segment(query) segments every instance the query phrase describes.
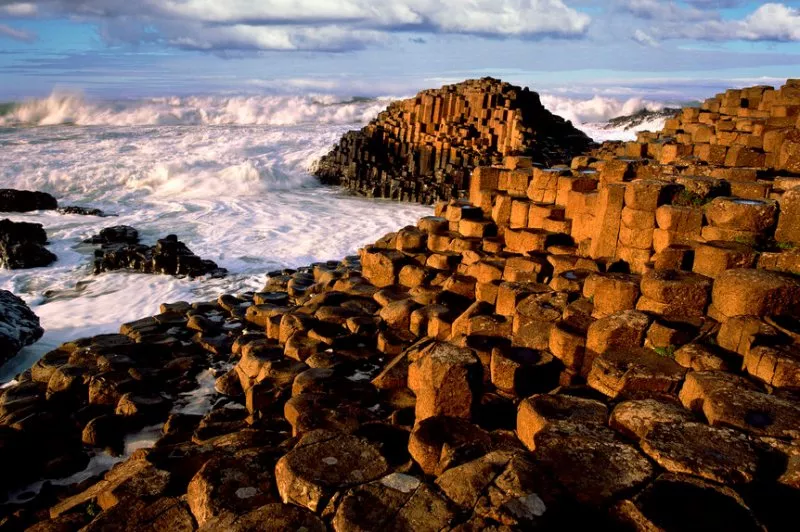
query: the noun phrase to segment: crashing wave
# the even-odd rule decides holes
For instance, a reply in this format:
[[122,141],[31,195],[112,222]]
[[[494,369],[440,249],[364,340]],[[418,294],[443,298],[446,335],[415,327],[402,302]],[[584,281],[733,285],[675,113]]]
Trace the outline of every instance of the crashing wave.
[[330,96],[198,96],[156,98],[141,100],[91,101],[76,93],[64,93],[56,92],[45,99],[31,100],[16,104],[5,104],[0,110],[0,126],[43,126],[66,125],[89,126],[159,126],[166,125],[261,126],[288,126],[314,123],[335,125],[358,124],[368,121],[387,106],[386,100],[362,98],[342,99]]

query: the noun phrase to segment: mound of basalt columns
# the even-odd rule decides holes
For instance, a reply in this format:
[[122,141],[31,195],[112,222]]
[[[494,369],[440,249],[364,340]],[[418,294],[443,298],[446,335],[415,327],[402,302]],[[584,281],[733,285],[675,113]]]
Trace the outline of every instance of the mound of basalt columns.
[[179,241],[176,235],[170,235],[157,241],[156,246],[147,246],[139,243],[139,235],[137,230],[128,226],[114,226],[103,230],[97,235],[84,242],[101,246],[95,252],[94,271],[96,275],[106,271],[125,270],[146,273],[166,274],[176,276],[198,277],[208,275],[217,277],[227,275],[227,270],[220,268],[212,261],[203,259],[194,254],[183,242]]
[[[774,166],[756,170],[756,182],[769,192],[755,200],[731,178],[751,171],[737,155],[725,166],[616,155],[622,145],[611,143],[569,165],[542,169],[525,157],[506,157],[502,165],[476,168],[471,178],[470,199],[437,203],[435,214],[381,238],[354,257],[270,273],[260,292],[221,296],[215,303],[163,305],[163,314],[124,326],[121,333],[148,362],[114,369],[110,383],[121,373],[144,388],[118,390],[97,420],[55,415],[91,449],[114,431],[116,417],[138,412],[164,428],[153,449],[138,451],[104,475],[78,485],[50,488],[24,504],[3,506],[8,526],[102,530],[121,521],[125,529],[188,530],[369,530],[384,526],[397,530],[675,530],[722,527],[728,530],[791,530],[800,496],[800,293],[794,242],[777,231],[793,218],[792,175]],[[107,363],[73,351],[33,369],[0,396],[0,405],[19,417],[0,419],[0,429],[15,436],[6,445],[22,450],[59,424],[16,421],[60,407],[46,397],[66,389],[73,401],[103,387],[94,379]],[[745,90],[706,111],[719,140],[733,122],[738,135],[751,126],[795,128],[800,102],[791,83],[779,91]],[[215,367],[219,395],[208,413],[166,416],[152,390],[170,394],[193,386],[173,358],[194,360],[193,370]],[[76,464],[80,452],[31,448],[7,466],[39,478],[57,464]]]
[[17,269],[24,269],[48,266],[57,260],[56,256],[44,247],[47,242],[47,235],[42,225],[28,222],[15,222],[5,219],[0,221],[0,268]]
[[469,186],[471,170],[480,165],[490,164],[506,155],[519,154],[531,156],[535,162],[550,165],[567,162],[593,144],[586,135],[561,118],[552,114],[543,107],[537,93],[490,78],[483,78],[421,92],[414,98],[393,103],[364,129],[347,133],[333,150],[318,163],[315,173],[323,183],[341,185],[367,197],[380,197],[431,204],[437,200],[463,197]]
[[41,338],[45,330],[40,326],[40,321],[23,300],[8,291],[0,290],[0,364],[15,356],[22,348],[35,342]]

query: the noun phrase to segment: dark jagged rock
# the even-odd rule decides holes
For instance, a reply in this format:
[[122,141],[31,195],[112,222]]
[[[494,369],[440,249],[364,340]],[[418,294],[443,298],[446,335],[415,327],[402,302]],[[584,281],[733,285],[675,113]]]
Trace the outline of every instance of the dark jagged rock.
[[40,326],[39,318],[33,313],[24,301],[10,292],[0,289],[0,365],[12,357],[23,347],[34,343],[43,335],[44,331]]
[[92,237],[83,242],[103,246],[108,246],[122,244],[137,244],[139,241],[139,233],[135,228],[128,226],[121,225],[102,229],[99,234]]
[[10,189],[0,189],[0,212],[27,212],[41,210],[53,210],[57,208],[57,200],[49,194],[36,191],[29,191]]
[[315,173],[323,183],[342,185],[362,195],[412,201],[430,204],[437,200],[457,197],[469,188],[470,173],[475,166],[489,164],[507,155],[530,155],[534,162],[549,165],[564,163],[590,146],[592,140],[561,118],[553,115],[542,106],[537,93],[490,78],[483,78],[420,93],[414,98],[394,103],[361,131],[348,132],[332,152],[320,160]]
[[13,222],[6,219],[0,221],[0,267],[11,269],[23,269],[47,266],[56,260],[56,256],[44,247],[47,241],[47,235],[41,224],[22,222]]
[[223,276],[228,272],[224,269],[218,267],[213,261],[201,259],[174,235],[169,235],[152,247],[140,244],[137,230],[128,226],[115,226],[104,230],[84,242],[102,246],[95,253],[94,272],[98,274],[105,271],[124,270],[180,276],[199,277],[204,275]]
[[630,130],[638,127],[648,122],[662,119],[664,120],[672,118],[682,111],[678,108],[663,108],[665,109],[655,110],[642,109],[637,112],[630,115],[621,116],[610,119],[606,124],[601,127],[604,129],[617,129]]
[[107,216],[102,210],[94,208],[90,208],[79,206],[67,206],[65,207],[61,207],[57,209],[60,214],[69,215],[73,215],[94,216],[103,217]]

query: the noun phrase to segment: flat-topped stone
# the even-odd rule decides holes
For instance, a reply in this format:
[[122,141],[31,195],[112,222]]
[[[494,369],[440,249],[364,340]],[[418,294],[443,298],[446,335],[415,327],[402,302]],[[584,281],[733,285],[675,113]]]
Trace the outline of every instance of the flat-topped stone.
[[293,449],[278,461],[275,468],[275,478],[278,490],[284,503],[292,503],[315,512],[321,512],[336,491],[376,480],[388,472],[388,466],[385,460],[377,450],[365,440],[351,435],[321,431],[316,431],[304,435]]
[[552,394],[540,394],[524,400],[519,405],[517,415],[517,436],[526,447],[532,451],[536,451],[536,435],[555,426],[564,424],[572,426],[579,425],[588,425],[605,426],[608,418],[608,410],[605,404],[598,401],[568,395]]
[[445,528],[453,521],[455,515],[453,504],[430,485],[420,481],[416,477],[399,473],[393,473],[376,481],[350,489],[340,502],[332,523],[335,532],[347,532],[359,530],[374,530],[383,528],[390,530],[416,530],[437,532]]
[[609,422],[611,428],[630,438],[637,439],[644,438],[650,430],[658,424],[667,423],[681,423],[695,420],[692,412],[682,407],[677,401],[673,402],[662,399],[635,399],[622,402],[615,407],[611,414]]
[[732,427],[756,435],[795,439],[800,437],[800,407],[794,402],[761,392],[747,380],[732,374],[717,371],[689,372],[680,394],[680,398],[685,407],[704,414],[709,423],[714,426]]
[[749,316],[755,316],[760,317],[783,314],[800,313],[800,280],[792,276],[762,270],[746,269],[727,270],[717,277],[714,283],[712,295],[712,305],[722,317]]
[[639,348],[616,348],[602,354],[595,359],[588,375],[587,382],[591,387],[612,398],[625,394],[650,393],[677,393],[683,380],[686,370],[674,361],[649,349]]
[[490,448],[492,441],[490,435],[486,431],[464,419],[440,416],[427,418],[416,424],[412,432],[409,441],[409,451],[414,460],[427,475],[436,475],[440,474],[449,468],[460,463],[466,458],[471,458],[485,454]]
[[673,473],[683,473],[701,477],[724,484],[739,484],[752,482],[756,476],[758,465],[758,454],[746,435],[730,429],[713,427],[700,423],[679,422],[671,423],[657,424],[645,435],[640,444],[643,451],[665,469]]

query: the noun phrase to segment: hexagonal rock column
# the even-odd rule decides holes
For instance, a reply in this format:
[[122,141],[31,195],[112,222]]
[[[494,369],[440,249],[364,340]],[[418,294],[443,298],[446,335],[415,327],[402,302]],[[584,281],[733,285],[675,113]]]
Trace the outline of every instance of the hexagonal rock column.
[[608,504],[625,492],[630,492],[645,485],[654,473],[653,467],[649,461],[632,446],[609,438],[600,439],[593,435],[585,435],[574,430],[556,434],[548,432],[548,437],[537,441],[535,454],[538,464],[544,467],[561,486],[579,503],[595,506],[602,506]]
[[744,367],[749,374],[768,384],[778,388],[800,389],[800,346],[795,344],[784,346],[759,346],[750,348],[744,358]]
[[536,435],[551,429],[567,429],[578,426],[595,426],[604,428],[608,417],[607,407],[599,401],[566,395],[540,394],[522,401],[519,406],[517,416],[517,435],[520,441],[531,451],[536,451]]
[[614,409],[609,420],[610,427],[629,438],[636,439],[641,439],[656,425],[664,423],[679,423],[692,421],[695,419],[692,412],[682,407],[677,401],[671,402],[661,399],[635,399],[620,403]]
[[390,286],[396,283],[398,274],[401,268],[404,259],[404,255],[398,251],[390,250],[384,250],[373,247],[369,247],[361,250],[361,260],[363,271],[363,275],[374,285],[380,288]]
[[737,242],[712,241],[700,244],[695,247],[693,267],[693,271],[698,274],[713,278],[717,277],[725,271],[731,269],[750,268],[754,265],[757,255],[752,246]]
[[643,344],[646,331],[650,323],[650,318],[641,312],[633,311],[622,311],[596,321],[590,325],[587,334],[586,348],[581,375],[588,375],[594,361],[598,356],[612,349],[639,347]]
[[625,349],[615,349],[604,353],[594,360],[587,382],[591,387],[614,399],[621,394],[630,394],[640,392],[663,393],[676,393],[687,370],[679,365],[675,361],[660,355],[651,350],[642,348],[629,348]]
[[642,297],[637,305],[637,309],[669,317],[699,317],[704,315],[709,299],[712,284],[709,279],[700,275],[674,270],[657,270],[644,275],[641,282]]
[[244,513],[269,503],[275,502],[273,472],[269,453],[255,449],[240,452],[230,457],[214,457],[201,468],[188,485],[187,501],[195,518],[201,527],[209,520],[229,511],[238,514]]
[[731,231],[744,232],[757,235],[775,226],[778,207],[777,202],[773,200],[758,200],[729,197],[718,197],[706,206],[705,213],[706,218],[711,226]]
[[324,431],[313,431],[303,436],[295,447],[278,461],[275,468],[275,478],[278,490],[284,503],[292,503],[315,512],[320,512],[325,508],[333,494],[339,490],[370,482],[384,476],[389,468],[385,459],[374,447],[365,440],[351,435]]
[[719,321],[725,321],[729,318],[737,316],[754,316],[761,317],[786,314],[800,314],[800,280],[794,277],[774,272],[751,269],[739,269],[725,271],[715,280],[712,293],[712,307],[708,314]]
[[548,348],[551,331],[555,323],[560,320],[568,301],[566,294],[551,293],[542,294],[534,294],[521,301],[514,314],[512,329],[512,341],[515,346],[526,347],[532,349],[544,350]]
[[344,497],[336,512],[332,522],[335,532],[354,532],[360,530],[406,530],[438,532],[449,525],[455,516],[452,503],[429,485],[422,482],[415,477],[398,473],[393,473],[379,480],[351,489]]
[[800,187],[796,187],[784,193],[780,199],[780,212],[778,226],[775,235],[775,239],[779,242],[786,242],[800,244]]
[[626,187],[620,184],[611,184],[601,189],[598,195],[596,206],[595,223],[593,231],[589,256],[594,259],[605,257],[614,257],[616,254],[621,224],[621,219]]
[[688,374],[679,396],[685,407],[697,412],[701,412],[712,426],[722,426],[733,427],[757,436],[800,439],[800,407],[794,402],[761,392],[749,381],[743,378],[729,373],[717,371],[694,372]]
[[583,295],[587,298],[593,298],[594,304],[592,317],[601,318],[625,310],[634,310],[640,294],[640,278],[634,275],[615,273],[593,273],[586,279],[583,289]]
[[416,423],[427,418],[440,415],[470,419],[473,407],[480,399],[483,376],[483,369],[480,359],[471,349],[458,347],[444,342],[435,342],[420,352],[414,362],[409,366],[408,379],[408,387],[417,395],[416,408]]
[[509,451],[495,451],[475,460],[451,469],[439,476],[435,483],[464,513],[499,522],[509,527],[520,527],[525,529],[544,524],[554,511],[557,489],[524,453]]
[[752,482],[755,478],[758,462],[758,456],[754,447],[742,433],[730,429],[713,427],[700,423],[658,424],[647,433],[640,443],[642,450],[666,470],[675,473],[683,473],[701,477],[723,484],[739,484]]
[[491,436],[481,428],[463,419],[441,416],[428,418],[417,424],[411,434],[408,449],[414,460],[427,475],[438,475],[466,456],[480,456],[488,451],[492,443]]
[[302,530],[308,532],[326,532],[327,528],[321,519],[306,509],[291,505],[275,503],[262,506],[252,511],[243,514],[227,513],[208,521],[205,526],[200,529],[204,532],[220,531],[233,532],[250,532],[263,529],[267,523],[271,532],[294,532]]
[[562,366],[556,363],[553,355],[547,352],[524,348],[512,347],[497,347],[492,350],[490,368],[492,384],[503,393],[525,397],[537,392],[548,392],[557,386],[559,373]]

